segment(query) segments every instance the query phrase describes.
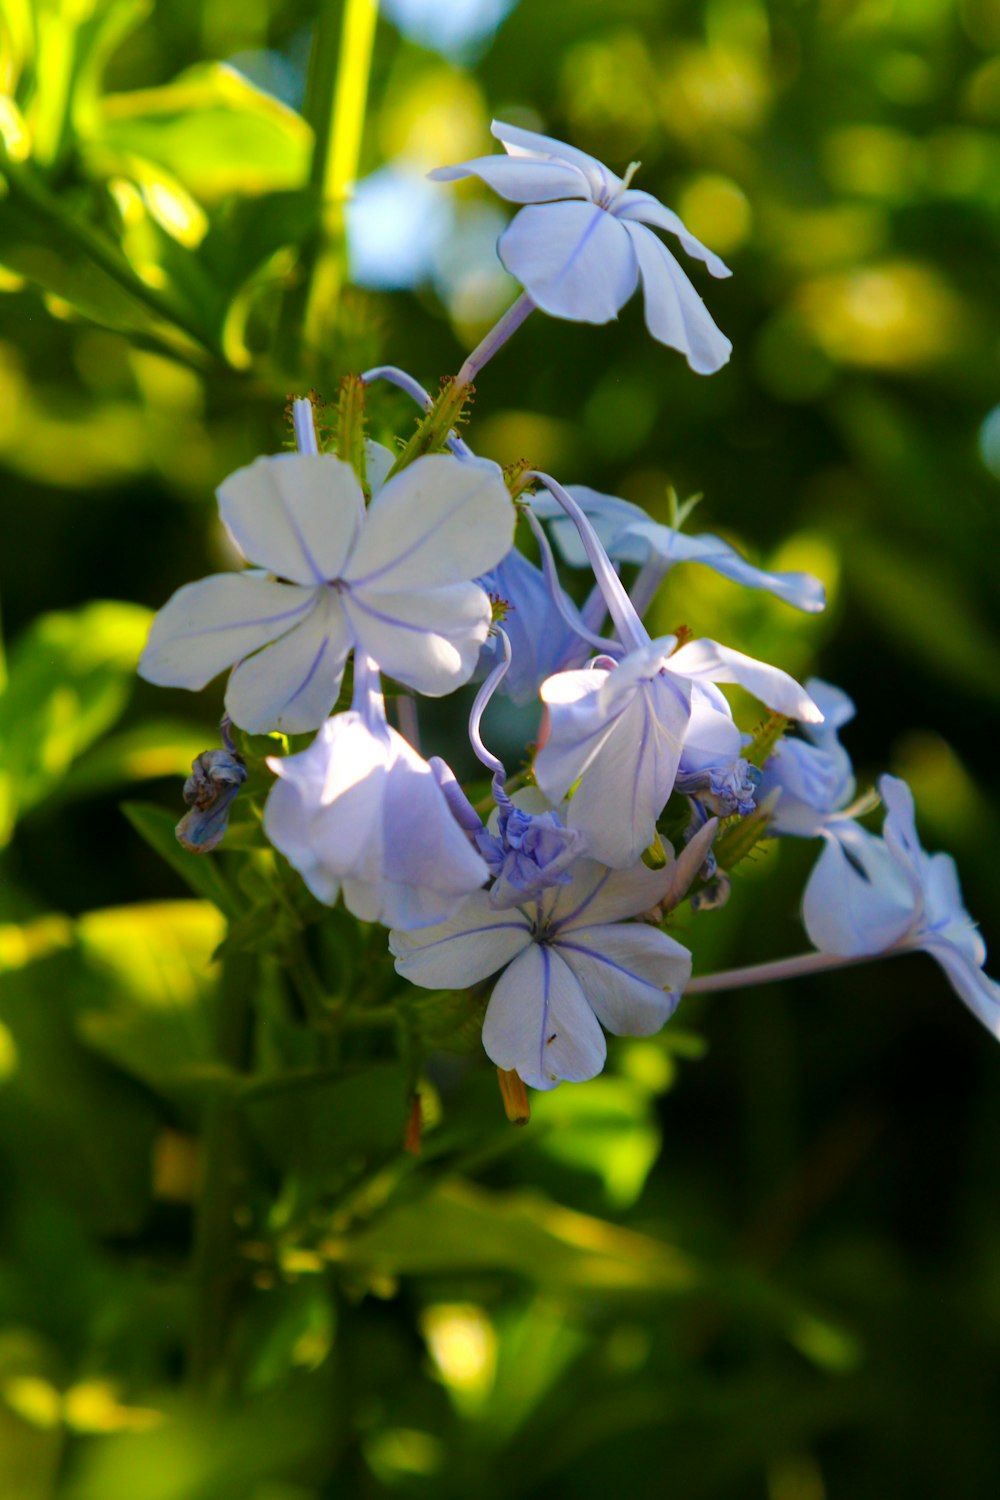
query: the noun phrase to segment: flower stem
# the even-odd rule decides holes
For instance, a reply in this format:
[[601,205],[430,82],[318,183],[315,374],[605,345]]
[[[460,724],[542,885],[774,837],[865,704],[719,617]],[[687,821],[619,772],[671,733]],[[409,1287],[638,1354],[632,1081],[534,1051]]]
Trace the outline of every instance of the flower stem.
[[[191,1382],[203,1390],[221,1395],[231,1374],[226,1356],[239,1290],[240,1270],[238,1256],[236,1215],[244,1179],[242,1131],[235,1096],[220,1092],[208,1105],[202,1145],[203,1165],[195,1225],[193,1260],[193,1300],[189,1347],[189,1367]],[[217,1051],[219,1061],[237,1073],[244,1071],[249,1044],[251,1016],[250,1000],[258,975],[257,959],[247,953],[234,953],[224,959],[220,988]]]
[[456,377],[456,386],[472,385],[478,373],[485,365],[513,335],[534,309],[535,305],[527,293],[523,293],[507,311],[466,359]]
[[816,952],[812,952],[783,959],[697,977],[690,981],[685,990],[685,994],[712,993],[764,984],[861,964],[892,955],[897,950],[889,949],[881,953],[845,956]]

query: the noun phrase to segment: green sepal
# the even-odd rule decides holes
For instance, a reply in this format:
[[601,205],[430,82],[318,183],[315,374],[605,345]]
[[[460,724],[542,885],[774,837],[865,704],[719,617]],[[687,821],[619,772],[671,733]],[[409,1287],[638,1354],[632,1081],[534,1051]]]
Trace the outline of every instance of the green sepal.
[[466,385],[458,385],[452,376],[442,382],[439,394],[418,425],[416,430],[399,455],[388,477],[391,478],[422,456],[443,451],[452,432],[464,419],[465,409],[472,397],[473,387]]
[[365,428],[365,389],[361,376],[349,373],[341,381],[336,407],[336,455],[351,466],[357,476],[362,488],[366,504],[370,503],[371,493],[366,471]]
[[742,860],[748,856],[767,834],[771,821],[771,808],[764,805],[745,817],[732,821],[714,845],[714,851],[719,868],[729,872]]
[[755,730],[750,745],[745,749],[744,757],[751,766],[762,768],[783,737],[791,721],[788,717],[773,711]]

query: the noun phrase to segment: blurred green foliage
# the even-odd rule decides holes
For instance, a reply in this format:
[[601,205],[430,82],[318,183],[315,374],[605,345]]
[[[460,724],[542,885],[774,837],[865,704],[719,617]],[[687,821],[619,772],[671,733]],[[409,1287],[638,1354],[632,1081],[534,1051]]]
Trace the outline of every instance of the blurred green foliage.
[[[228,561],[211,490],[230,469],[283,443],[285,396],[388,357],[432,386],[471,348],[514,290],[488,253],[497,207],[475,186],[450,193],[454,253],[393,295],[343,286],[343,214],[329,212],[329,109],[305,65],[311,36],[336,53],[342,6],[291,0],[0,0],[0,455],[5,485],[4,602],[9,647],[0,702],[0,1500],[316,1500],[333,1495],[598,1496],[610,1487],[721,1500],[993,1496],[1000,1467],[999,1087],[993,1050],[921,957],[777,990],[688,1002],[660,1038],[615,1043],[603,1078],[535,1100],[529,1127],[508,1127],[477,1041],[478,997],[408,993],[382,961],[383,937],[319,913],[278,870],[247,811],[235,815],[228,853],[198,862],[173,842],[181,777],[214,735],[221,694],[163,697],[133,678],[149,614],[180,583]],[[817,3],[520,0],[494,35],[441,55],[382,17],[375,38],[360,173],[391,163],[410,174],[487,149],[490,113],[569,139],[617,167],[641,157],[642,179],[734,266],[733,281],[710,288],[711,309],[736,346],[731,366],[706,382],[646,337],[636,305],[601,330],[534,319],[483,376],[469,434],[479,452],[531,461],[667,514],[667,485],[707,495],[693,525],[721,531],[775,567],[809,567],[827,579],[832,607],[818,622],[694,568],[670,578],[654,624],[688,624],[803,675],[815,670],[851,691],[860,712],[847,737],[864,785],[886,763],[913,783],[928,843],[958,855],[970,910],[990,919],[999,828],[993,765],[1000,662],[997,634],[1000,173],[1000,9],[995,0],[827,0]],[[795,951],[797,894],[814,851],[767,845],[739,869],[733,902],[689,934],[703,969]],[[395,394],[371,400],[375,432],[406,431],[413,413]],[[411,1090],[420,1083],[423,1154],[405,1152]],[[454,707],[429,720],[450,755]]]

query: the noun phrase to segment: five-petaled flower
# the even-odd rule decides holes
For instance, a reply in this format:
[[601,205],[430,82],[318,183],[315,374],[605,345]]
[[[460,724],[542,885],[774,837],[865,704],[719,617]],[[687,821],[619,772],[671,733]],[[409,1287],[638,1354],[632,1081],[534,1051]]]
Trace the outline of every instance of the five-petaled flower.
[[684,353],[692,370],[711,375],[728,361],[732,345],[715,325],[702,300],[676,259],[648,225],[676,236],[687,255],[704,263],[711,275],[720,279],[731,274],[722,261],[689,232],[679,217],[649,193],[631,188],[632,167],[623,180],[587,153],[548,137],[494,120],[491,130],[508,152],[437,169],[429,175],[440,181],[476,176],[507,200],[524,205],[498,242],[498,252],[506,269],[521,283],[533,303],[552,316],[598,324],[612,320],[642,281],[647,329],[657,340]]
[[385,481],[393,455],[370,444],[369,476],[375,495],[367,511],[360,482],[349,465],[333,455],[300,453],[261,458],[227,478],[218,489],[221,516],[238,547],[258,568],[213,576],[181,588],[155,617],[140,664],[140,674],[156,684],[198,689],[236,662],[225,696],[228,715],[245,730],[299,732],[318,728],[335,705],[350,649],[366,652],[385,673],[426,695],[439,696],[461,686],[472,675],[491,622],[490,600],[474,579],[496,565],[511,547],[515,513],[498,467],[485,459],[427,455]]
[[[639,863],[628,871],[612,871],[590,859],[579,859],[571,869],[571,882],[552,886],[539,897],[512,909],[495,909],[485,891],[467,898],[448,922],[413,933],[391,932],[389,940],[399,974],[428,989],[472,986],[500,970],[484,1019],[483,1043],[488,1056],[503,1070],[515,1070],[528,1085],[549,1090],[561,1080],[580,1081],[597,1076],[605,1062],[606,1044],[602,1028],[619,1035],[649,1035],[659,1030],[675,1010],[691,970],[690,953],[669,935],[647,924],[626,921],[678,896],[695,871],[715,830],[711,824],[696,849],[656,872]],[[676,865],[686,865],[680,883]]]

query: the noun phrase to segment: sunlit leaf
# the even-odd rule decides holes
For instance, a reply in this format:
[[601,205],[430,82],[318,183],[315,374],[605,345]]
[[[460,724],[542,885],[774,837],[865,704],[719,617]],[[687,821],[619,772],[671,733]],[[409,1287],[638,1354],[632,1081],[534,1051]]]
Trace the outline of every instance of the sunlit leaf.
[[494,1194],[460,1181],[448,1181],[418,1202],[390,1209],[368,1229],[328,1238],[321,1248],[336,1263],[375,1275],[505,1271],[565,1292],[641,1296],[672,1294],[693,1286],[699,1277],[692,1263],[669,1244],[557,1206],[531,1193]]
[[3,748],[3,768],[0,783],[0,842],[8,838],[18,816],[38,804],[63,778],[76,758],[115,722],[127,703],[150,618],[149,612],[137,606],[107,602],[91,604],[76,612],[44,615],[15,644],[10,656],[8,684],[0,702],[0,744]]
[[104,97],[95,139],[104,149],[140,156],[164,166],[201,199],[210,203],[232,192],[255,194],[298,186],[304,181],[311,144],[311,131],[299,115],[225,65],[210,62],[190,69],[169,85]]
[[88,1043],[130,1073],[157,1088],[184,1087],[210,1076],[215,1064],[213,1024],[214,971],[211,957],[224,932],[224,920],[217,908],[206,900],[141,904],[93,911],[80,918],[76,929],[86,967],[96,982],[87,987],[79,1018],[80,1034]]
[[175,830],[181,815],[152,804],[130,802],[122,804],[122,811],[139,834],[185,881],[195,894],[211,901],[224,915],[236,917],[242,907],[218,867],[215,855],[196,855],[182,849],[177,841]]

